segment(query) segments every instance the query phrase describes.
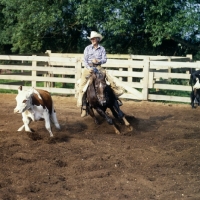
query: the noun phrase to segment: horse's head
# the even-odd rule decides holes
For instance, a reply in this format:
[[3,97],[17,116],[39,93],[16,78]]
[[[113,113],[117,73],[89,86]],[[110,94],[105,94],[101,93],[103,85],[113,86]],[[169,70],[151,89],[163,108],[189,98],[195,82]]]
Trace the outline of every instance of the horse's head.
[[103,73],[99,72],[98,73],[91,75],[93,76],[93,80],[95,91],[99,102],[103,107],[106,103],[106,95],[105,91],[106,85],[105,76],[107,76]]

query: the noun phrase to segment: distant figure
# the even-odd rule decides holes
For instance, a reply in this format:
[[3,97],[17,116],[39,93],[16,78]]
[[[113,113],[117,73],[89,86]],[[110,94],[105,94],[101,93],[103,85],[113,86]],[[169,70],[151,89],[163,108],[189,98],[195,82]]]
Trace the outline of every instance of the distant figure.
[[200,76],[200,70],[198,70],[192,73],[190,78],[191,86],[195,89],[200,89],[200,82],[199,84]]
[[197,104],[199,107],[200,103],[200,85],[199,81],[200,77],[200,70],[196,70],[198,71],[193,72],[190,77],[190,83],[192,88],[191,97],[191,104],[192,108],[195,108],[195,104]]

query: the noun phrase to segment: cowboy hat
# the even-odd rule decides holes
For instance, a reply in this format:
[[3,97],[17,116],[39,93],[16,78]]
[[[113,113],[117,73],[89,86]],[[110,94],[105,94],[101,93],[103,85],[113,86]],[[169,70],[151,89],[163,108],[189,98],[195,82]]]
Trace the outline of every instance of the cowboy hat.
[[94,31],[91,31],[90,37],[86,37],[89,39],[96,38],[94,37],[100,38],[100,42],[103,38],[104,37],[100,34]]

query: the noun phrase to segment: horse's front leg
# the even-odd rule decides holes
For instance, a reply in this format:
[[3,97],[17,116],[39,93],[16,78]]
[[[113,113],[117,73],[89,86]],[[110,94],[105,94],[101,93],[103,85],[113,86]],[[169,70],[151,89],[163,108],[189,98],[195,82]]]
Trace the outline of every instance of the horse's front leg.
[[113,126],[116,134],[120,134],[120,132],[117,128],[115,124],[113,122],[112,118],[109,117],[102,109],[98,108],[96,108],[96,109],[99,114],[100,115],[105,118],[108,124]]
[[134,130],[133,129],[133,128],[130,124],[125,117],[125,116],[122,118],[125,124],[129,130],[130,131]]
[[87,109],[89,114],[94,120],[95,124],[99,124],[99,123],[96,117],[92,108],[93,107],[88,106]]

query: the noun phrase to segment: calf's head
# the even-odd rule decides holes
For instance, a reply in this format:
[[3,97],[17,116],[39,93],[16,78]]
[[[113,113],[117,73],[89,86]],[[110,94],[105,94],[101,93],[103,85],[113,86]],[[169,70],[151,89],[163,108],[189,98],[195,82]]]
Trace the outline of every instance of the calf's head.
[[30,90],[24,91],[22,90],[22,86],[20,86],[18,90],[18,94],[15,99],[16,99],[17,105],[15,109],[14,108],[14,113],[21,113],[30,108],[32,104],[32,98],[31,98],[34,91],[34,90],[32,87]]

